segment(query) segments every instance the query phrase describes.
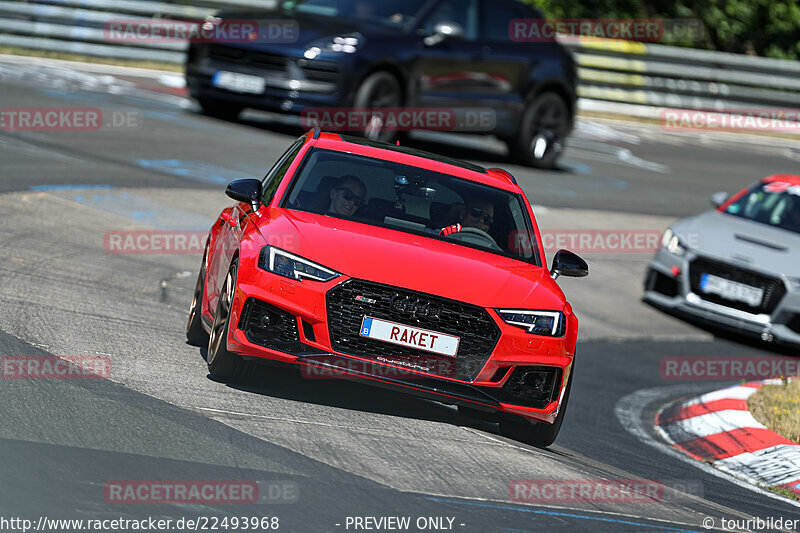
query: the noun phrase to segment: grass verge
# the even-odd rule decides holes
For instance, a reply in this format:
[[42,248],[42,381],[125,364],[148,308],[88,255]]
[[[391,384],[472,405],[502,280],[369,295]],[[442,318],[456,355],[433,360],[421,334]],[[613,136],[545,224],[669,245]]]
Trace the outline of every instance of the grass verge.
[[773,431],[794,442],[800,443],[800,378],[777,385],[766,385],[748,398],[748,408],[757,421],[763,424]]
[[122,59],[95,57],[93,56],[42,50],[34,50],[15,47],[4,46],[0,46],[0,54],[5,54],[63,60],[131,67],[179,72],[183,72],[183,65],[153,61],[130,60]]
[[788,489],[780,487],[768,486],[761,486],[769,491],[787,498],[795,500],[800,501],[800,496]]

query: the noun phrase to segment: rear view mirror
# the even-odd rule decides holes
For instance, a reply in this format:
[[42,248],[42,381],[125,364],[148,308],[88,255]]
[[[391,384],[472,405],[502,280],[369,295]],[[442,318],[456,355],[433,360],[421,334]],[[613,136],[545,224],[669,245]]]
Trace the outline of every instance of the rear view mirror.
[[562,275],[568,277],[583,277],[587,276],[589,272],[587,263],[577,255],[572,252],[562,249],[557,252],[553,259],[551,272],[551,276],[555,279]]
[[259,208],[262,191],[262,187],[261,180],[250,178],[236,180],[230,183],[226,189],[226,195],[235,200],[248,203],[252,206],[253,212]]

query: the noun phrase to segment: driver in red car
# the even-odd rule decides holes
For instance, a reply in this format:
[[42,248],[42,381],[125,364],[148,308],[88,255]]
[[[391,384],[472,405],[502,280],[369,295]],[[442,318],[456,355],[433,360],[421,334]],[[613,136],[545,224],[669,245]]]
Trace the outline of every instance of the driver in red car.
[[337,180],[330,192],[330,204],[326,213],[341,216],[348,217],[352,217],[359,207],[363,204],[366,193],[366,187],[362,180],[353,175],[344,175]]

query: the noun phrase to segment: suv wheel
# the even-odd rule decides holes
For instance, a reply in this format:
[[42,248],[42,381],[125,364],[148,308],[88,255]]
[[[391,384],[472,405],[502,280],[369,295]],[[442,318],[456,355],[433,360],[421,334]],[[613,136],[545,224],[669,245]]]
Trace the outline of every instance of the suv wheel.
[[546,169],[554,168],[563,150],[569,127],[570,121],[568,108],[566,102],[559,96],[551,91],[540,94],[525,110],[516,138],[507,141],[512,158],[517,162],[523,165]]
[[[354,107],[374,109],[379,108],[395,108],[403,106],[401,84],[396,77],[387,71],[378,71],[369,75],[362,83],[356,92],[354,100]],[[387,128],[380,116],[376,114],[369,119],[366,129],[358,133],[368,139],[386,142],[390,142],[397,132]]]

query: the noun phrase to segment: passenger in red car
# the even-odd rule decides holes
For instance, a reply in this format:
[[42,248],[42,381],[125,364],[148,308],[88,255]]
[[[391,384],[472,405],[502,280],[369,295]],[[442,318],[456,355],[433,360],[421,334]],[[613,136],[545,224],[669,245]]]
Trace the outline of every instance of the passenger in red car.
[[366,186],[358,177],[351,175],[345,175],[338,179],[330,192],[330,203],[326,214],[351,217],[363,203],[366,193]]

